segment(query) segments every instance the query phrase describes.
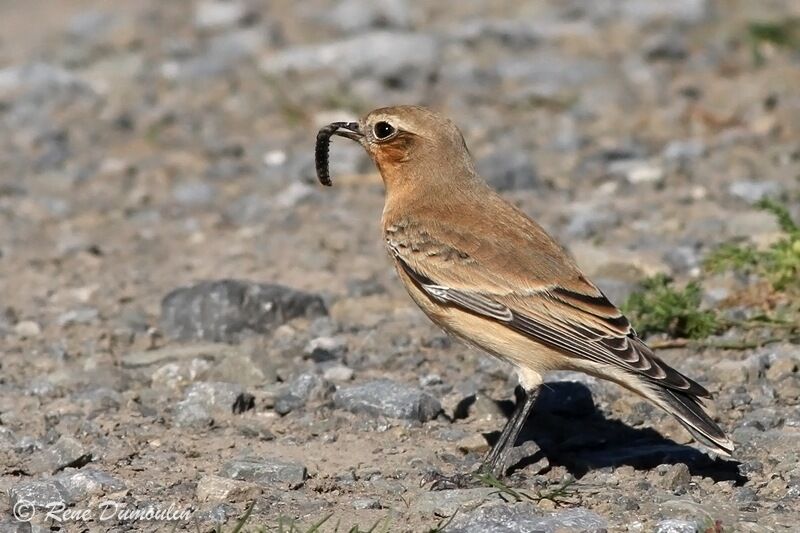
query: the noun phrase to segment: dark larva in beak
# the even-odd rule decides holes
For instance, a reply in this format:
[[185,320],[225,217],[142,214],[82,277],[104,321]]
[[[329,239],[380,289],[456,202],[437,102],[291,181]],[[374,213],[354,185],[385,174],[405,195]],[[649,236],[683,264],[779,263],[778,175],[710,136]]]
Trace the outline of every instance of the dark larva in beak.
[[317,176],[320,183],[326,186],[332,186],[329,170],[329,153],[330,139],[339,129],[343,128],[347,131],[345,136],[351,139],[358,129],[358,124],[353,122],[334,122],[320,129],[316,137],[315,152],[315,164]]
[[331,186],[332,183],[329,172],[329,154],[330,140],[332,135],[339,127],[335,122],[320,129],[317,135],[315,147],[315,164],[317,176],[320,183],[326,186]]

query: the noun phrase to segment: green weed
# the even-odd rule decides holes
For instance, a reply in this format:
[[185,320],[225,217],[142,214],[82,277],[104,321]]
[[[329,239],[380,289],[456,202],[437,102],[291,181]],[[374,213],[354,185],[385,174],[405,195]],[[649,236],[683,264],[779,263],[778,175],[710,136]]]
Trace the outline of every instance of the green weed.
[[763,45],[769,45],[779,48],[783,48],[791,50],[796,50],[800,49],[800,17],[789,17],[781,20],[752,22],[747,26],[747,37],[750,44],[751,52],[754,62],[758,65],[763,64],[765,60],[764,53],[762,49]]
[[776,291],[800,291],[800,227],[792,219],[786,207],[774,201],[764,199],[757,205],[774,215],[783,234],[781,238],[764,250],[758,250],[753,245],[729,243],[721,245],[706,259],[705,266],[709,271],[718,272],[729,270],[750,274],[755,274],[767,280]]
[[665,333],[673,337],[696,339],[704,338],[721,329],[718,319],[713,311],[700,309],[702,291],[699,284],[691,281],[683,290],[675,288],[668,276],[660,274],[644,280],[640,289],[629,296],[622,308],[642,336],[654,333]]

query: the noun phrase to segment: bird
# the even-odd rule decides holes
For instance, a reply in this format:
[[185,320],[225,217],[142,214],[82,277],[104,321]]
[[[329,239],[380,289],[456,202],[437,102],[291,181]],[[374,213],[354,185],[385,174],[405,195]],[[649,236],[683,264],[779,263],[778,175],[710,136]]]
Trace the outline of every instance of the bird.
[[577,371],[618,384],[671,414],[700,443],[721,455],[729,457],[735,447],[705,410],[703,401],[712,397],[704,387],[667,364],[639,337],[629,320],[581,270],[569,253],[536,222],[492,189],[479,174],[463,135],[452,120],[423,106],[402,105],[375,109],[356,122],[333,123],[319,132],[317,153],[324,152],[320,182],[331,185],[327,169],[327,143],[334,134],[360,143],[378,168],[384,184],[385,198],[381,221],[385,245],[399,277],[413,301],[441,329],[514,366],[522,393],[500,436],[482,462],[479,472],[505,476],[511,451],[533,407],[547,372],[562,370]]

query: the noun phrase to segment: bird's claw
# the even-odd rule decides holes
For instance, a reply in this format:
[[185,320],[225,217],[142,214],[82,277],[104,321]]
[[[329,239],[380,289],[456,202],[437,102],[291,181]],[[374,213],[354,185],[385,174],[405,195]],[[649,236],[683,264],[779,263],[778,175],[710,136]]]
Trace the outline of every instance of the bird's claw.
[[474,487],[477,483],[474,474],[463,474],[445,475],[438,471],[434,471],[427,474],[422,480],[422,485],[430,483],[430,490],[435,491],[458,489]]

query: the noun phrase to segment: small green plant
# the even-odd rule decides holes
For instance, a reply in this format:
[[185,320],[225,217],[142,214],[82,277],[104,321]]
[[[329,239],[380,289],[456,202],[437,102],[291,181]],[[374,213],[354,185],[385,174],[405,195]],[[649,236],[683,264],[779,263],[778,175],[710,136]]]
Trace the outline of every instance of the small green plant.
[[660,274],[644,280],[640,289],[632,294],[621,308],[636,326],[640,334],[665,333],[673,337],[696,339],[704,338],[719,330],[720,324],[714,311],[700,309],[701,297],[701,289],[699,283],[691,282],[682,290],[675,288],[667,276]]
[[792,219],[786,207],[774,201],[765,199],[760,202],[758,206],[774,215],[784,236],[764,250],[758,250],[753,245],[728,243],[722,245],[709,255],[705,263],[706,268],[714,273],[730,269],[740,272],[757,274],[767,280],[776,291],[800,290],[800,227]]
[[570,490],[570,486],[575,483],[575,479],[569,480],[552,490],[546,491],[538,491],[533,495],[521,490],[513,489],[491,474],[476,474],[476,478],[485,485],[497,489],[497,494],[503,496],[512,498],[515,502],[526,500],[536,503],[546,500],[553,502],[557,506],[572,503],[569,499],[575,493]]
[[752,22],[747,26],[747,35],[750,43],[751,51],[754,61],[758,65],[763,64],[765,60],[762,47],[766,44],[776,47],[792,50],[796,50],[800,49],[800,18],[796,17],[791,17],[780,20]]

